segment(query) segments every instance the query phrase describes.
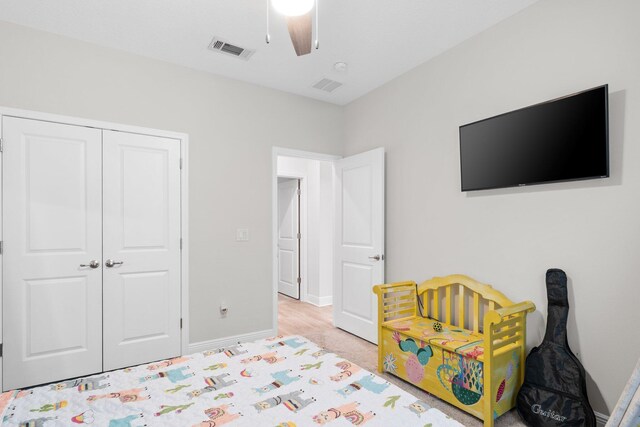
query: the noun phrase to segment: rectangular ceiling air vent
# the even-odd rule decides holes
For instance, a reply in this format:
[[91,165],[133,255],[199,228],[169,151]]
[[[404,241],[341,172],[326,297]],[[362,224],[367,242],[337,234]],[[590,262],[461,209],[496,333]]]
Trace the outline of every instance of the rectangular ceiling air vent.
[[248,49],[244,48],[231,44],[220,38],[214,37],[210,44],[209,43],[208,49],[219,53],[223,53],[229,55],[248,61],[255,52],[255,50]]
[[326,78],[324,78],[312,85],[313,88],[321,90],[330,93],[332,92],[343,85],[342,83]]

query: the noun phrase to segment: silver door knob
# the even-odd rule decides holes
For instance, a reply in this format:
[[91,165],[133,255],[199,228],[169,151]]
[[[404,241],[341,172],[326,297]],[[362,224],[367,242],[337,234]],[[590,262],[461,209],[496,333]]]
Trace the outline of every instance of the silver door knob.
[[89,267],[93,269],[99,268],[100,264],[99,262],[95,260],[91,260],[89,264],[80,264],[80,267],[84,268]]
[[121,261],[117,262],[111,259],[107,259],[105,262],[106,267],[111,268],[115,266],[116,265],[122,265],[123,263],[123,261]]
[[373,256],[372,256],[367,257],[371,260],[379,261],[385,258],[384,257],[383,255],[375,255]]

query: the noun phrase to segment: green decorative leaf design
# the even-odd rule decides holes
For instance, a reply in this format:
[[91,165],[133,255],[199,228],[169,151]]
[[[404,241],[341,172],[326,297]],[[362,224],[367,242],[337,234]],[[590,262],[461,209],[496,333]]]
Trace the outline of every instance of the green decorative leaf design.
[[174,388],[168,389],[164,391],[167,393],[176,393],[181,390],[185,388],[187,388],[191,386],[190,384],[186,384],[182,385],[178,385]]
[[309,350],[307,349],[302,349],[298,351],[294,353],[294,354],[299,356],[303,354],[307,351]]
[[399,395],[394,395],[396,396],[391,396],[387,398],[386,402],[384,403],[384,407],[390,407],[393,409],[395,409],[395,405],[401,396]]
[[301,369],[303,370],[318,369],[320,368],[323,362],[321,361],[315,364],[305,364],[301,365]]

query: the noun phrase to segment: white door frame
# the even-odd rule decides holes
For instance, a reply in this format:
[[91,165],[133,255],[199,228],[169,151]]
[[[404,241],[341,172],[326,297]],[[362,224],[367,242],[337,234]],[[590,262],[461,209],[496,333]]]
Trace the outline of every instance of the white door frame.
[[[7,116],[94,128],[170,138],[180,140],[182,165],[181,176],[181,235],[182,241],[181,264],[181,314],[182,320],[181,343],[181,354],[187,354],[189,343],[189,244],[188,220],[189,216],[188,192],[189,138],[188,134],[147,128],[94,120],[5,107],[0,106],[0,136],[2,132],[2,117]],[[2,200],[2,161],[0,161],[0,225],[3,220],[2,215],[3,211]],[[0,344],[2,341],[2,302],[0,293]],[[3,257],[0,253],[0,289],[2,289],[2,267]],[[0,385],[2,381],[2,360],[0,356]],[[0,241],[3,240],[1,225],[0,227]],[[2,153],[0,153],[0,159],[2,159]]]
[[[326,161],[333,162],[343,157],[341,156],[317,153],[279,147],[273,147],[272,150],[272,281],[273,293],[272,308],[273,312],[272,329],[277,332],[278,324],[278,263],[277,254],[278,220],[278,174],[277,161],[279,156],[302,158],[302,159]],[[287,175],[280,177],[287,178],[294,178],[301,179],[301,232],[304,240],[307,235],[307,183],[305,177]],[[301,301],[307,301],[307,273],[306,269],[307,265],[307,247],[306,242],[301,248],[301,263],[300,268],[302,277],[300,289],[300,293]]]

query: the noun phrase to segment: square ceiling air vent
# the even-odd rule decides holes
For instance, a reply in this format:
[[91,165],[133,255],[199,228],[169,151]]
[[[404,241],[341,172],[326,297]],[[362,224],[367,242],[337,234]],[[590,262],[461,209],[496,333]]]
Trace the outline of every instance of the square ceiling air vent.
[[248,49],[234,45],[218,37],[214,37],[210,44],[209,43],[208,49],[212,51],[225,54],[248,61],[255,52],[255,50]]
[[324,78],[312,85],[313,88],[321,90],[330,93],[334,91],[343,85],[343,84],[337,81],[326,78]]

